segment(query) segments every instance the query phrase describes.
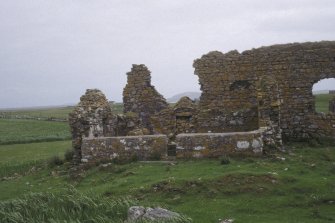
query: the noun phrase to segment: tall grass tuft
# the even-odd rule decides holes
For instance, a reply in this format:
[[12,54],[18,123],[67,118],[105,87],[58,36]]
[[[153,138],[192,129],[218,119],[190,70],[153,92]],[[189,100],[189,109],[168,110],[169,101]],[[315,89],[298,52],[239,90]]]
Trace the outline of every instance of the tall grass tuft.
[[94,197],[85,195],[72,188],[61,194],[45,193],[33,193],[23,196],[22,198],[5,201],[0,202],[0,216],[1,222],[5,223],[14,222],[18,223],[35,222],[97,222],[101,223],[108,222],[123,222],[127,217],[127,209],[135,203],[129,198],[112,199],[107,197],[97,196]]

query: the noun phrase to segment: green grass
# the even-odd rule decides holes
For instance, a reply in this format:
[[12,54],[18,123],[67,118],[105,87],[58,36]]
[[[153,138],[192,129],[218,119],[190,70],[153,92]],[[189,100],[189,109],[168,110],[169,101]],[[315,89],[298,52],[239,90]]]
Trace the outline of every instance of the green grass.
[[[63,119],[67,119],[69,113],[72,111],[73,107],[67,107],[65,108],[42,109],[38,110],[26,110],[28,111],[21,110],[1,112],[4,118],[0,118],[0,144],[10,144],[23,143],[42,142],[51,141],[68,140],[71,136],[68,122],[45,121],[46,119],[55,118]],[[120,103],[113,104],[114,113],[121,113],[124,106]],[[42,120],[30,120],[31,117],[37,118]],[[12,119],[7,119],[8,117],[12,117]]]
[[[196,222],[218,222],[218,219],[233,218],[237,222],[335,222],[335,149],[331,146],[324,146],[317,148],[309,148],[303,144],[295,144],[289,146],[291,152],[274,154],[261,158],[230,158],[230,164],[222,165],[219,159],[179,161],[175,164],[157,163],[132,163],[124,165],[112,165],[108,167],[92,167],[85,171],[67,171],[71,164],[66,164],[51,169],[45,165],[38,170],[13,179],[0,182],[0,199],[4,200],[13,199],[21,199],[25,194],[33,192],[51,193],[62,195],[65,188],[73,187],[85,196],[101,196],[105,199],[112,199],[128,195],[138,204],[146,206],[161,206],[184,214],[192,218]],[[11,158],[7,157],[7,163],[14,165],[10,160],[21,159],[20,154],[14,153]],[[26,158],[27,162],[34,157]],[[68,146],[64,145],[63,150]]]
[[25,143],[32,142],[53,141],[70,139],[69,127],[68,123],[62,122],[52,122],[46,121],[26,120],[4,119],[0,119],[0,144],[4,144]]
[[112,106],[112,112],[115,114],[122,114],[123,112],[123,103],[114,103]]
[[63,157],[66,150],[71,148],[71,141],[58,141],[56,142],[52,142],[34,143],[26,144],[4,145],[0,145],[0,178],[5,176],[9,176],[15,173],[20,174],[28,170],[33,166],[39,166],[48,159],[54,156],[58,156]]
[[[77,222],[108,223],[113,222],[124,223],[127,218],[127,210],[137,202],[127,197],[112,199],[108,197],[100,195],[85,195],[70,187],[62,192],[61,194],[48,193],[33,193],[26,195],[21,198],[0,202],[0,218],[2,223],[10,223],[15,222],[19,223],[34,222]],[[173,220],[159,221],[137,221],[137,223],[153,222],[160,223],[186,223],[190,221],[186,218],[182,216]]]
[[[0,110],[0,117],[8,119],[33,119],[50,120],[54,119],[55,120],[67,120],[68,118],[68,114],[73,111],[74,107],[72,106],[69,106],[65,107],[48,108],[38,109],[22,109],[4,110]],[[112,106],[112,110],[114,114],[121,114],[123,111],[123,104],[121,103],[114,103]]]
[[321,112],[328,113],[329,111],[329,101],[335,96],[331,94],[318,94],[320,95],[315,95],[315,107],[317,112]]
[[26,195],[22,198],[9,201],[0,202],[0,218],[3,223],[10,223],[15,222],[19,223],[34,222],[107,222],[118,222],[122,223],[127,216],[127,210],[134,202],[129,199],[108,199],[102,196],[86,196],[72,189],[64,191],[62,194],[44,193],[37,193]]

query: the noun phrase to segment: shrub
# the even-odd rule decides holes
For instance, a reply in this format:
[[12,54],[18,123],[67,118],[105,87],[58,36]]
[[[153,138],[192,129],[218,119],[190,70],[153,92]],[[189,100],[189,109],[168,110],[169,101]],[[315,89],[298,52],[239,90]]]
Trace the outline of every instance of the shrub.
[[230,164],[230,158],[228,156],[225,156],[221,157],[220,161],[221,165],[225,165]]
[[64,156],[65,160],[69,162],[73,160],[74,153],[73,149],[69,149],[65,152]]
[[58,156],[54,156],[48,160],[48,166],[51,167],[59,166],[63,164],[64,163],[62,159]]

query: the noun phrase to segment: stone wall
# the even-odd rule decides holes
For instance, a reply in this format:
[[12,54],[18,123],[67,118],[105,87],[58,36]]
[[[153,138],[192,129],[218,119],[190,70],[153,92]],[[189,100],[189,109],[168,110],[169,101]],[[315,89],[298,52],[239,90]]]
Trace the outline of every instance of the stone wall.
[[320,113],[316,114],[312,114],[308,116],[307,117],[308,120],[306,125],[307,127],[307,131],[305,131],[309,134],[309,138],[334,138],[335,140],[335,114],[333,113],[326,114]]
[[[247,72],[254,72],[259,78],[263,77],[270,76],[277,81],[281,96],[280,117],[280,126],[283,131],[283,136],[287,139],[302,139],[311,137],[309,125],[310,115],[315,114],[315,100],[312,93],[312,88],[314,84],[322,79],[335,77],[335,42],[325,42],[284,44],[285,45],[276,45],[243,52],[245,60],[252,60],[253,67]],[[321,125],[319,131],[323,131]]]
[[180,134],[176,136],[177,151],[176,149],[177,158],[191,158],[216,157],[220,157],[224,155],[245,155],[254,156],[261,155],[263,151],[262,131],[251,131],[249,132],[243,132],[221,133],[207,133],[185,134]]
[[163,134],[170,135],[170,138],[174,138],[174,136],[180,133],[189,133],[196,132],[196,116],[198,112],[197,105],[194,101],[187,97],[182,97],[175,105],[167,108],[152,116],[151,118],[151,122],[153,126],[154,133],[159,134]]
[[280,114],[281,100],[281,94],[279,90],[277,81],[269,76],[266,76],[261,78],[258,82],[257,92],[258,108],[258,114],[259,126],[263,133],[263,140],[266,147],[281,149],[283,145],[282,140],[282,131],[280,125],[281,118]]
[[168,140],[166,135],[144,135],[142,136],[136,136],[114,137],[101,137],[92,139],[84,138],[81,149],[82,155],[82,162],[94,162],[100,160],[108,161],[117,160],[123,161],[146,160],[159,160],[167,158],[167,148]]
[[127,73],[127,84],[124,89],[123,93],[124,113],[130,112],[138,114],[141,123],[144,127],[148,129],[150,133],[153,133],[152,125],[150,121],[150,117],[155,114],[168,107],[168,104],[161,94],[156,91],[155,87],[151,85],[151,77],[150,72],[145,65],[133,65],[131,71]]
[[127,136],[142,135],[146,135],[150,134],[148,129],[143,127],[139,117],[138,114],[132,112],[128,112],[124,114],[120,114],[113,116],[113,119],[109,121],[111,129],[113,129],[114,134],[109,136]]
[[198,125],[197,132],[217,132],[248,131],[258,129],[258,120],[256,83],[257,77],[254,72],[245,72],[252,67],[251,61],[243,66],[241,59],[242,56],[236,51],[232,51],[225,54],[217,51],[209,53],[194,61],[195,74],[198,75],[202,92],[199,105],[199,112],[197,118]]
[[[82,162],[95,162],[100,160],[107,161],[111,161],[115,160],[122,161],[147,160],[162,160],[167,159],[167,152],[169,141],[167,135],[145,135],[141,136],[108,137],[88,138],[84,138],[82,142],[81,152],[82,154]],[[220,133],[204,133],[178,134],[175,141],[177,158],[195,158],[218,157],[225,155],[232,155],[255,156],[261,155],[263,151],[262,131],[252,131],[250,132]]]
[[194,61],[195,73],[199,77],[202,93],[200,100],[198,123],[198,131],[203,132],[209,131],[216,132],[239,131],[257,129],[258,117],[258,108],[256,87],[263,78],[266,77],[276,80],[280,94],[280,127],[285,138],[292,139],[298,139],[309,138],[311,135],[308,128],[310,115],[315,113],[315,102],[312,93],[312,88],[314,84],[322,79],[335,77],[335,41],[322,41],[324,42],[306,43],[300,43],[277,45],[250,50],[239,53],[234,51],[223,54],[219,52],[211,52]]

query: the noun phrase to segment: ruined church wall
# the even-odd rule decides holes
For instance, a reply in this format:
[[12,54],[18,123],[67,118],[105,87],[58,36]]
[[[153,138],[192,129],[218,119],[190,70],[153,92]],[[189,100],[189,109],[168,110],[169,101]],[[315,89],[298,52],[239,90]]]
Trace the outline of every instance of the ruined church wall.
[[335,77],[335,42],[318,42],[316,43],[301,43],[278,45],[271,46],[243,52],[246,57],[252,59],[254,65],[251,71],[255,73],[260,78],[270,76],[277,81],[281,97],[280,114],[280,126],[283,132],[283,136],[287,139],[301,139],[314,137],[316,132],[320,132],[329,131],[329,129],[334,128],[331,124],[333,121],[333,116],[326,116],[327,121],[324,126],[318,125],[318,128],[311,131],[313,116],[317,121],[319,118],[315,110],[315,100],[312,94],[312,88],[315,83],[323,79]]
[[309,115],[308,114],[306,123],[308,135],[312,138],[321,138],[319,139],[328,138],[334,138],[335,140],[335,114],[333,113],[325,114],[320,113],[316,114]]
[[[199,103],[194,105],[189,99],[184,99],[174,107],[170,107],[166,101],[151,84],[150,71],[143,65],[133,65],[132,69],[128,74],[128,81],[123,93],[125,115],[113,116],[108,101],[101,91],[95,89],[89,90],[81,98],[79,103],[69,117],[75,155],[75,159],[93,160],[106,158],[111,159],[128,159],[132,157],[142,160],[150,159],[154,156],[161,158],[166,157],[167,144],[175,140],[177,148],[177,157],[215,157],[227,154],[234,154],[257,155],[262,153],[264,147],[272,145],[279,149],[282,144],[282,136],[289,140],[330,137],[335,139],[335,115],[333,110],[328,114],[323,114],[315,112],[315,99],[312,93],[312,88],[315,83],[326,78],[335,78],[335,42],[319,42],[315,43],[301,43],[268,46],[242,52],[232,51],[225,54],[216,51],[209,53],[194,61],[195,74],[198,75],[202,93]],[[114,137],[121,135],[140,135],[129,137]],[[334,100],[329,105],[331,111],[334,107]],[[184,132],[196,134],[178,134]]]
[[251,61],[242,66],[241,55],[236,51],[232,51],[225,54],[215,51],[209,53],[194,61],[195,74],[199,77],[199,82],[202,92],[199,104],[199,112],[197,118],[197,128],[198,132],[222,132],[249,131],[258,129],[258,120],[256,83],[257,77],[255,73],[247,72],[253,65]]
[[[300,139],[313,137],[317,131],[334,128],[331,124],[333,120],[333,116],[327,116],[328,122],[323,126],[318,125],[318,129],[311,132],[310,126],[314,115],[316,120],[319,120],[318,115],[315,111],[315,100],[312,94],[312,88],[315,83],[323,79],[335,77],[335,42],[325,41],[324,42],[308,43],[301,43],[276,45],[245,51],[240,54],[236,52],[232,52],[225,54],[218,52],[210,52],[194,62],[195,72],[199,77],[200,86],[203,91],[200,100],[199,127],[199,131],[203,132],[210,131],[220,132],[248,130],[257,129],[256,121],[260,124],[258,117],[254,112],[248,114],[248,111],[255,111],[259,108],[256,88],[259,83],[264,77],[274,79],[277,83],[280,96],[280,125],[283,135],[286,139]],[[247,91],[243,92],[243,81],[247,81],[251,87]],[[240,91],[232,91],[233,86],[240,86]],[[244,125],[234,127],[230,124],[235,124],[243,123]],[[237,115],[242,113],[242,117],[247,117],[247,120],[242,119]]]

